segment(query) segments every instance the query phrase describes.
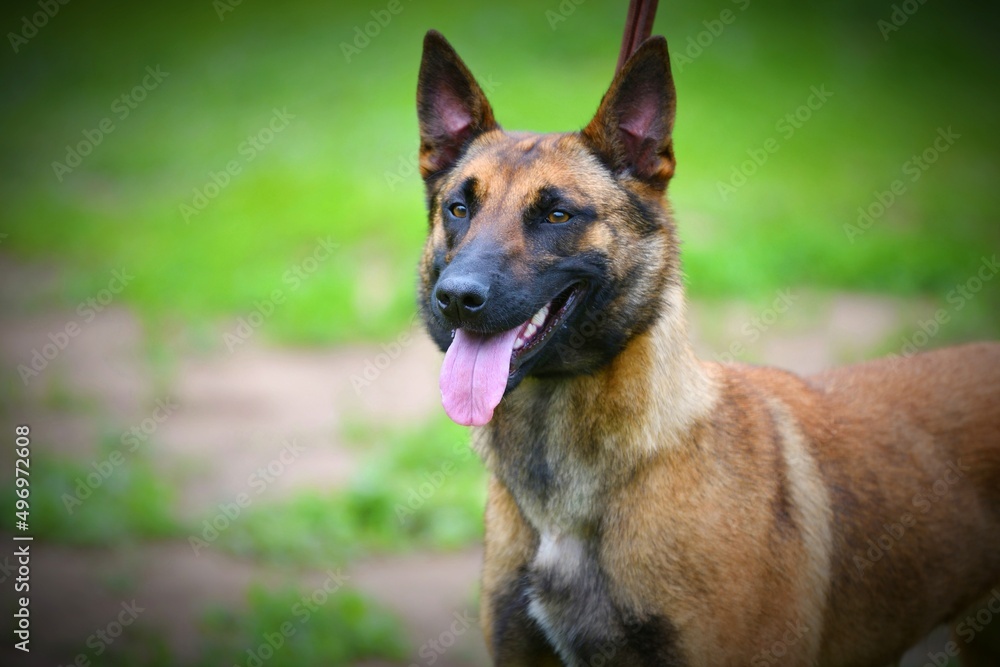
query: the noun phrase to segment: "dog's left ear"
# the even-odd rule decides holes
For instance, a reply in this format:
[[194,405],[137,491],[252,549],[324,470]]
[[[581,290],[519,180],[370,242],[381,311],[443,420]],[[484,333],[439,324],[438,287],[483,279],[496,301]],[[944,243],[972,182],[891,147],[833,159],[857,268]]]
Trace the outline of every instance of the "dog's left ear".
[[671,136],[676,106],[674,85],[672,79],[666,40],[660,35],[645,41],[629,59],[615,78],[602,100],[596,115],[581,134],[617,173],[628,173],[662,190],[673,174],[675,165]]
[[440,33],[431,29],[425,36],[423,54],[418,80],[417,103],[421,142],[420,151],[420,169],[425,180],[451,167],[458,158],[469,141],[484,132],[498,127],[491,108],[482,90],[468,69],[452,47]]

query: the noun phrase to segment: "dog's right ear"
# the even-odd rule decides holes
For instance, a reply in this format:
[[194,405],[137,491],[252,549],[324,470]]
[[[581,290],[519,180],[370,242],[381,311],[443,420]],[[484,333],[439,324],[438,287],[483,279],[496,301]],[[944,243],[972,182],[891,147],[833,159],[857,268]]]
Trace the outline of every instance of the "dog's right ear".
[[469,141],[484,132],[499,127],[494,118],[492,110],[481,88],[453,48],[439,32],[431,30],[425,35],[417,92],[417,104],[421,142],[420,149],[420,171],[425,180],[451,167],[458,158]]

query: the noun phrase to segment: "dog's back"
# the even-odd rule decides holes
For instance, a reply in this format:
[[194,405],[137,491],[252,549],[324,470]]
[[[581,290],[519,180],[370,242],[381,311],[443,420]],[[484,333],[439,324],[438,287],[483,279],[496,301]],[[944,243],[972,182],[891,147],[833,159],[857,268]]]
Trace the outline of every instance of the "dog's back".
[[836,533],[825,641],[828,655],[850,656],[858,645],[913,644],[927,628],[953,619],[1000,579],[1000,344],[982,343],[924,353],[908,358],[889,358],[829,371],[810,378],[826,402],[835,432],[819,454],[822,474],[831,493]]

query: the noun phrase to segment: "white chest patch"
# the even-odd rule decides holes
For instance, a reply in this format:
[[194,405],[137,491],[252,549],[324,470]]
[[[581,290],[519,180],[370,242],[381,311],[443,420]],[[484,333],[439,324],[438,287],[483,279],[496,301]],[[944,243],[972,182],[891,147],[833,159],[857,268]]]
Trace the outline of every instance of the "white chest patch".
[[[572,589],[578,580],[586,576],[586,547],[582,540],[573,536],[547,531],[541,533],[539,547],[531,566],[536,574],[545,577],[550,584],[559,588]],[[549,609],[539,591],[531,591],[528,609],[530,616],[536,620],[554,647],[568,665],[578,665],[560,629],[561,625],[558,618],[553,615],[556,610]]]
[[582,564],[585,549],[583,541],[576,537],[570,535],[560,534],[550,531],[541,532],[539,547],[533,563],[536,570],[543,570],[570,578],[577,572]]

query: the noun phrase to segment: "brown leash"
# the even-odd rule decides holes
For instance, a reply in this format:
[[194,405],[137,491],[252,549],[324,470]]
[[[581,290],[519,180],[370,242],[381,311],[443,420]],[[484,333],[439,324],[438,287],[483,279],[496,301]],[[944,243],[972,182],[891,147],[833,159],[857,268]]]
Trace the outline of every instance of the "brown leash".
[[616,74],[620,71],[628,59],[644,41],[651,36],[658,0],[630,0],[620,52],[616,68]]

